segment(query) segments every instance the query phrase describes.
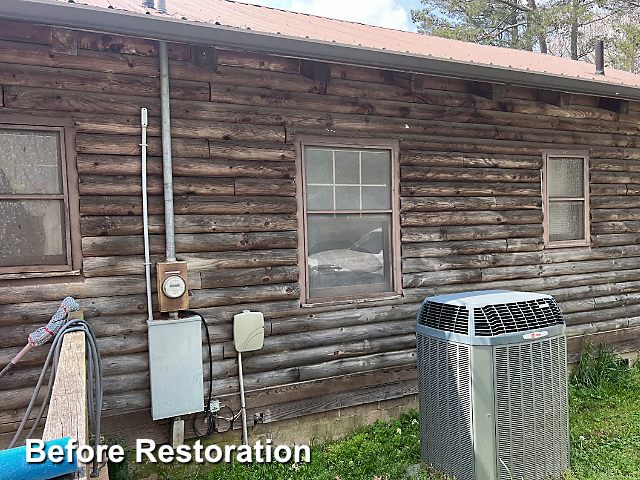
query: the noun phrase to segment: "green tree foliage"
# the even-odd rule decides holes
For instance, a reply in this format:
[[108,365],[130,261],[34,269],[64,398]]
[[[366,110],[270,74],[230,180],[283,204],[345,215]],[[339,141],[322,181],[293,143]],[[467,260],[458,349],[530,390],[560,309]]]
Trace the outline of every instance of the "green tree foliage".
[[605,39],[607,64],[615,67],[638,72],[640,68],[640,2],[633,0],[421,0],[425,8],[412,11],[412,18],[421,33],[489,45],[547,53],[579,60],[592,60],[596,39]]

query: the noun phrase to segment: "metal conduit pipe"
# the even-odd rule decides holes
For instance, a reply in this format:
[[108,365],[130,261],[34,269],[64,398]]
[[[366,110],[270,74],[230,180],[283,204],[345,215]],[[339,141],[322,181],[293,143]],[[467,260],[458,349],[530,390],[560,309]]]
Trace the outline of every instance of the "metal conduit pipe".
[[168,49],[166,41],[159,41],[160,78],[161,96],[161,120],[163,164],[163,173],[165,212],[166,257],[167,262],[176,261],[175,252],[174,223],[173,186],[172,171],[171,140],[170,115],[169,90],[168,59]]
[[142,186],[143,222],[144,248],[144,252],[145,258],[144,263],[145,267],[146,287],[148,315],[148,320],[153,321],[151,284],[150,267],[151,266],[150,257],[148,215],[147,180],[147,139],[148,117],[147,108],[141,108],[141,123],[142,131],[141,136],[142,172],[141,176]]

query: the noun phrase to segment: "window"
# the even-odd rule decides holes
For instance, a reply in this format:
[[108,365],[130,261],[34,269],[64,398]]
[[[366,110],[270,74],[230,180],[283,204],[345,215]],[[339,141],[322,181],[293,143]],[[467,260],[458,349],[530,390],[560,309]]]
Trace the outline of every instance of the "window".
[[21,116],[0,116],[0,217],[2,224],[0,231],[0,242],[2,253],[0,257],[0,274],[21,274],[51,272],[64,272],[68,274],[79,267],[79,238],[78,217],[70,215],[72,211],[78,212],[77,177],[75,171],[75,162],[72,123],[56,119]]
[[546,247],[590,246],[589,209],[588,154],[584,152],[577,152],[549,151],[544,154],[543,170],[544,239]]
[[298,168],[298,181],[300,257],[302,303],[307,304],[395,295],[401,293],[398,176],[398,142],[369,139],[361,140],[297,136],[296,140]]

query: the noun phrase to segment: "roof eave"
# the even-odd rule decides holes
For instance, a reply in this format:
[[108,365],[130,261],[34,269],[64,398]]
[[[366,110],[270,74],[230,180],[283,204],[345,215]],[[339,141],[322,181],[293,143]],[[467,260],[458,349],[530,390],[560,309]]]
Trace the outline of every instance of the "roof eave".
[[72,3],[66,3],[41,0],[1,0],[0,5],[0,18],[139,37],[182,43],[217,46],[255,52],[363,66],[458,78],[504,84],[511,84],[574,93],[579,93],[640,101],[640,87],[612,83],[585,78],[573,77],[473,63],[422,55],[383,50],[269,33],[177,19],[94,7]]

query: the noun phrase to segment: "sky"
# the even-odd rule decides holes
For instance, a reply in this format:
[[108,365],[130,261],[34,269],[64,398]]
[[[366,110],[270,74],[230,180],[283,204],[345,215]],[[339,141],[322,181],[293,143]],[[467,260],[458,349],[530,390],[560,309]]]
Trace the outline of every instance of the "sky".
[[421,9],[420,0],[237,0],[242,2],[261,5],[328,17],[374,25],[408,31],[416,31],[416,27],[411,20],[410,9]]

